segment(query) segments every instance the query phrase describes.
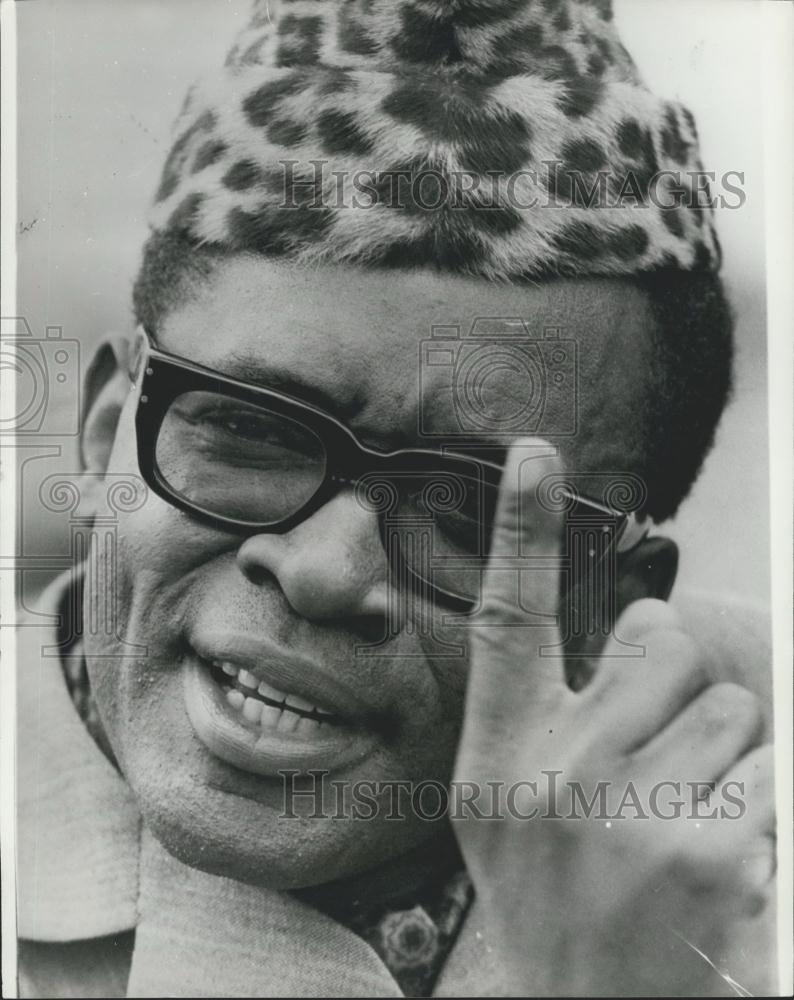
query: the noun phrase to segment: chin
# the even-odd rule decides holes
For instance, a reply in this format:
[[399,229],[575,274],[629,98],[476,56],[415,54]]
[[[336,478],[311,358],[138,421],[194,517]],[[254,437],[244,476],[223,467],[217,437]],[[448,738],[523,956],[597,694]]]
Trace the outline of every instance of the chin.
[[297,890],[353,877],[387,862],[407,849],[403,839],[392,829],[361,829],[362,825],[374,827],[352,819],[286,819],[272,813],[261,815],[258,821],[242,822],[237,830],[231,830],[228,821],[222,821],[217,812],[217,804],[209,801],[201,816],[188,809],[148,805],[144,814],[145,826],[165,850],[183,864],[209,874],[275,890]]
[[[214,875],[276,890],[302,889],[352,877],[385,863],[422,842],[427,832],[408,821],[366,820],[334,817],[284,816],[283,791],[278,783],[268,783],[251,774],[251,789],[242,789],[239,772],[230,777],[224,762],[202,761],[197,773],[195,766],[182,772],[136,774],[134,766],[127,776],[137,799],[146,828],[169,854],[185,865]],[[234,791],[227,790],[229,777],[234,781]]]
[[[190,720],[185,701],[184,672],[178,669],[145,671],[142,667],[119,676],[96,671],[98,700],[112,748],[138,804],[146,828],[170,855],[189,867],[242,882],[280,890],[305,888],[346,879],[387,863],[423,843],[431,831],[420,817],[408,816],[401,820],[386,820],[382,811],[371,818],[357,818],[337,805],[333,790],[323,788],[320,810],[312,797],[296,804],[287,801],[284,782],[269,757],[261,768],[259,757],[243,757],[250,770],[229,762],[210,749],[218,733],[225,737],[221,749],[231,744],[239,758],[236,742],[244,728],[236,716],[223,715],[213,700],[205,714],[212,723],[218,714],[221,721],[206,734]],[[353,782],[360,777],[375,780],[427,771],[427,761],[396,759],[374,734],[353,746],[352,760],[345,759],[349,743],[341,744],[329,781]],[[201,723],[206,699],[201,698],[196,709]],[[213,689],[205,676],[198,694]],[[292,743],[284,746],[292,754]]]

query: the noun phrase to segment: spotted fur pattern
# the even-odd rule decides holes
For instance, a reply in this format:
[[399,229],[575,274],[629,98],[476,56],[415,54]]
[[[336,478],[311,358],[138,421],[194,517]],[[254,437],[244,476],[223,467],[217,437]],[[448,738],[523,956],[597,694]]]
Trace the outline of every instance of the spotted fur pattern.
[[[191,89],[179,118],[151,217],[154,229],[179,228],[200,242],[311,261],[424,264],[508,279],[546,274],[624,274],[668,266],[718,269],[720,252],[709,209],[691,207],[688,172],[701,170],[694,119],[680,104],[656,98],[643,84],[613,25],[611,0],[256,0],[252,17],[219,70]],[[600,172],[608,179],[600,204],[587,204]],[[651,197],[651,181],[670,170],[656,194],[669,208],[660,208]]]

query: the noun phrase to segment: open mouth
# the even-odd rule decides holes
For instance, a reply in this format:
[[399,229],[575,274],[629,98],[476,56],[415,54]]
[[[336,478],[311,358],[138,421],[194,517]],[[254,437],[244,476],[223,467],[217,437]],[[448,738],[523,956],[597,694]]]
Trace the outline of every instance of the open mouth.
[[342,717],[323,708],[298,695],[278,690],[266,681],[258,679],[253,673],[229,661],[212,660],[207,662],[212,679],[223,690],[227,704],[242,716],[243,720],[264,730],[274,730],[280,732],[296,732],[306,736],[324,726],[341,726],[346,723]]
[[366,723],[367,713],[356,693],[310,659],[257,638],[231,633],[197,637],[184,661],[183,677],[186,712],[197,738],[215,757],[242,770],[271,778],[280,776],[283,768],[304,771],[313,769],[334,770],[352,765],[371,753],[378,741],[377,731]]

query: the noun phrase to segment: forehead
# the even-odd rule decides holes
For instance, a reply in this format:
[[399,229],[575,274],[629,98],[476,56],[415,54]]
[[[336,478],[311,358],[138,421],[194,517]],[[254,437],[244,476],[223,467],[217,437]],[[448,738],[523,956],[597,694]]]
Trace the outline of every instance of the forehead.
[[[557,423],[564,437],[572,434],[566,410],[573,401],[585,437],[592,438],[595,425],[605,429],[604,403],[610,403],[619,422],[637,398],[647,354],[648,309],[641,293],[625,279],[561,280],[534,285],[511,285],[423,270],[374,270],[338,265],[307,268],[253,257],[238,257],[222,263],[207,282],[167,316],[158,334],[164,348],[219,370],[266,384],[285,380],[315,388],[355,428],[406,445],[460,426],[460,407],[466,396],[481,416],[470,428],[475,436],[490,437],[489,427],[502,433],[523,406],[531,433],[540,411],[527,406],[538,392],[544,393],[547,427],[537,427],[553,440]],[[567,378],[563,392],[553,380]]]

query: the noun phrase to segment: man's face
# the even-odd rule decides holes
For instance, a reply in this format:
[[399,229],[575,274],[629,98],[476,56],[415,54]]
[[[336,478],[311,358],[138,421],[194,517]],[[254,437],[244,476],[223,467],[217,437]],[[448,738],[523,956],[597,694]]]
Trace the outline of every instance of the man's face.
[[[92,685],[111,745],[154,833],[180,859],[209,871],[282,888],[316,884],[364,870],[440,836],[443,827],[404,810],[404,821],[387,820],[389,792],[374,819],[338,819],[335,783],[447,781],[450,777],[462,715],[467,669],[465,656],[444,656],[407,620],[372,656],[356,648],[381,641],[390,606],[390,574],[375,515],[344,490],[290,532],[242,537],[200,523],[151,493],[142,509],[120,516],[116,638],[86,631],[86,649]],[[376,449],[439,447],[439,438],[459,421],[446,370],[420,367],[421,345],[434,325],[459,326],[465,334],[477,317],[523,317],[535,339],[550,325],[578,345],[578,434],[557,439],[567,463],[582,471],[632,469],[640,448],[637,412],[642,380],[627,381],[626,372],[643,372],[649,319],[643,299],[629,284],[614,280],[510,286],[424,272],[381,272],[331,267],[304,270],[241,257],[222,265],[207,285],[169,315],[156,334],[160,348],[238,378],[267,385],[287,378],[314,403],[318,389],[362,442]],[[210,658],[257,673],[295,702],[292,680],[305,701],[333,709],[346,720],[342,726],[319,725],[286,712],[266,733],[264,754],[256,752],[263,726],[228,703],[207,662]],[[312,818],[313,802],[297,799],[292,806],[301,818],[279,818],[285,803],[281,768],[299,770],[308,766],[329,772],[314,788],[323,788],[325,818]],[[493,426],[517,409],[516,373],[496,365],[489,374],[484,402]],[[138,472],[134,432],[135,396],[130,392],[119,421],[109,471]],[[147,655],[119,659],[120,639],[145,646]],[[465,644],[465,628],[437,628],[444,640]]]

